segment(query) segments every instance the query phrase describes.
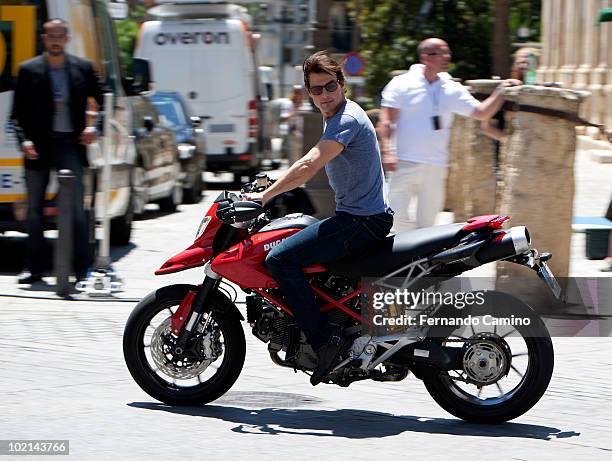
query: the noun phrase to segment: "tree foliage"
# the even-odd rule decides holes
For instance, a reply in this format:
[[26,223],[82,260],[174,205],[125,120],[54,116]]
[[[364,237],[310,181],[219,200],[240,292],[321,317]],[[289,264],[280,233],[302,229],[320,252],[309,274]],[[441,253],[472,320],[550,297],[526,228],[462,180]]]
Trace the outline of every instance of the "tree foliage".
[[139,32],[140,24],[143,20],[144,16],[144,8],[139,6],[132,10],[128,18],[114,21],[119,48],[119,55],[122,71],[124,75],[131,75],[132,71],[133,54],[136,43],[136,40]]
[[[455,77],[466,79],[490,77],[492,65],[491,52],[493,0],[351,0],[351,9],[361,30],[360,51],[367,63],[365,72],[367,92],[374,98],[378,98],[382,89],[390,79],[389,75],[392,70],[407,69],[418,60],[416,49],[421,40],[430,37],[439,37],[448,42],[453,54],[452,64],[449,71]],[[539,27],[539,19],[529,17],[525,19],[520,16],[538,13],[540,0],[524,0],[513,2],[512,8],[513,30],[528,21],[528,25],[535,29]]]

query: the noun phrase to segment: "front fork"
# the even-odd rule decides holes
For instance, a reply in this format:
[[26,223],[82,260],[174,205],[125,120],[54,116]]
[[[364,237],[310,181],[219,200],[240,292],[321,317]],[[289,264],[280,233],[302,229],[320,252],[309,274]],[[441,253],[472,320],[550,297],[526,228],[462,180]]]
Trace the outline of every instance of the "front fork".
[[210,305],[210,300],[221,281],[221,277],[212,270],[210,261],[204,265],[205,278],[194,298],[189,312],[189,316],[183,327],[179,333],[174,352],[180,355],[183,353],[190,338],[191,338],[194,327],[199,324],[205,311],[205,306]]
[[[174,353],[181,355],[185,350],[187,345],[193,334],[193,330],[200,322],[205,311],[205,306],[210,305],[210,301],[221,281],[221,277],[213,271],[211,265],[212,259],[205,263],[204,268],[205,278],[188,310],[189,315],[179,333]],[[237,231],[234,227],[227,226],[223,226],[224,232],[219,236],[219,240],[215,239],[215,243],[213,245],[216,249],[215,253],[229,246]]]

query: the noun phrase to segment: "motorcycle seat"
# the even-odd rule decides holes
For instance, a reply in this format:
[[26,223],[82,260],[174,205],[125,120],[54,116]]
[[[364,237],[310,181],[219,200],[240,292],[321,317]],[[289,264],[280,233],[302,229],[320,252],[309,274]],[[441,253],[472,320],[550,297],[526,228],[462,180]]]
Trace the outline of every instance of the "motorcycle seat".
[[368,248],[365,252],[359,253],[327,264],[326,266],[330,272],[350,278],[356,278],[368,276],[382,276],[400,268],[416,258],[425,256],[453,245],[465,234],[462,230],[466,223],[455,223],[453,224],[443,225],[407,231],[390,236]]

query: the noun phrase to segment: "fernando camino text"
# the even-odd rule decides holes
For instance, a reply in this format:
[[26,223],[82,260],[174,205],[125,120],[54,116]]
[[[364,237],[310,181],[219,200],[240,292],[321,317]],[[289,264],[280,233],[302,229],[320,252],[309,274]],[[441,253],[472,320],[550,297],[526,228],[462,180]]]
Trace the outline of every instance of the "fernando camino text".
[[396,317],[388,317],[380,314],[373,317],[373,323],[377,326],[476,326],[480,325],[489,326],[529,326],[531,322],[530,318],[516,317],[512,315],[508,317],[500,318],[487,314],[483,316],[474,316],[470,315],[463,317],[430,317],[424,314],[417,316],[403,315]]

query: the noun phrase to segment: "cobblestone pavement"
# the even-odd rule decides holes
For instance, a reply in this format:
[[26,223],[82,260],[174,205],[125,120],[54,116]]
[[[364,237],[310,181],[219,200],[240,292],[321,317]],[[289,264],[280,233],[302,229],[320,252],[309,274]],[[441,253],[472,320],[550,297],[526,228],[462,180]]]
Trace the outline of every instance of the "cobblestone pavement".
[[445,459],[468,456],[472,459],[607,459],[612,449],[609,433],[612,403],[609,391],[611,338],[585,338],[556,340],[556,369],[546,396],[528,413],[514,422],[494,427],[462,423],[438,408],[415,377],[399,383],[357,383],[346,389],[322,385],[312,389],[305,375],[276,367],[269,361],[264,345],[247,334],[248,355],[243,372],[233,389],[223,399],[201,408],[175,408],[156,403],[135,385],[124,366],[121,349],[122,329],[132,304],[79,302],[34,304],[29,300],[15,300],[4,307],[0,324],[4,333],[0,342],[3,354],[1,434],[3,439],[18,438],[70,439],[71,453],[76,459],[132,459],[180,457],[184,459],[262,459],[280,455],[298,460],[319,456],[359,459],[402,457],[412,459]]
[[[136,222],[132,247],[114,251],[115,269],[125,280],[125,291],[114,300],[90,300],[81,295],[70,301],[59,300],[53,293],[52,278],[45,279],[50,284],[21,289],[14,284],[14,273],[5,269],[0,276],[2,374],[0,378],[0,439],[69,439],[72,459],[85,459],[268,459],[281,456],[292,459],[332,458],[341,459],[451,459],[455,458],[515,460],[554,459],[609,459],[612,445],[608,430],[612,422],[612,397],[610,393],[612,338],[555,338],[555,373],[546,395],[530,412],[511,423],[495,426],[465,424],[441,410],[414,376],[398,383],[359,382],[346,389],[323,385],[312,388],[305,375],[272,365],[264,345],[247,331],[247,359],[241,376],[231,391],[213,404],[197,408],[168,407],[153,400],[134,383],[124,365],[121,346],[123,326],[136,300],[159,286],[175,283],[199,283],[203,274],[198,270],[157,278],[151,274],[166,258],[189,245],[206,204],[181,206],[178,214],[164,215],[151,211],[144,220]],[[584,260],[584,247],[575,237],[572,248],[572,267],[580,268],[580,275],[598,275],[601,262]],[[599,180],[600,171],[587,174],[587,181]],[[209,192],[206,199],[207,204],[217,193]]]

